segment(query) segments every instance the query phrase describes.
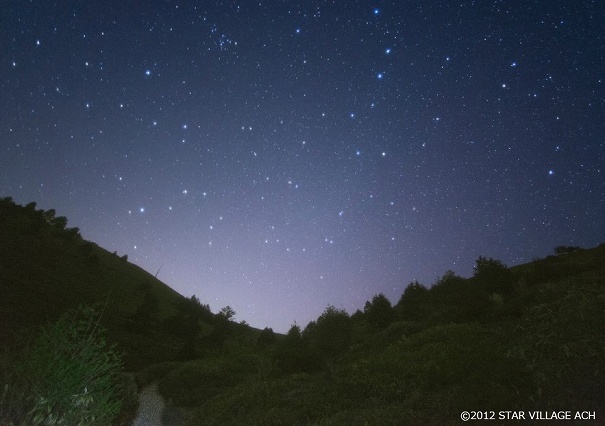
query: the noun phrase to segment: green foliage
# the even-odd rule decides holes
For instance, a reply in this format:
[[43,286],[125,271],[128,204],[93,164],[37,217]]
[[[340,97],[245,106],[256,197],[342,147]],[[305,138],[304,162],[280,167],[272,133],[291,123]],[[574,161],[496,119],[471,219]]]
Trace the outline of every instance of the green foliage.
[[554,250],[555,254],[558,255],[567,254],[582,250],[582,248],[578,246],[556,246]]
[[521,361],[535,378],[536,386],[531,398],[542,401],[545,406],[554,407],[564,404],[571,400],[585,401],[587,407],[600,408],[593,395],[605,395],[605,380],[603,368],[605,364],[605,338],[603,326],[605,322],[605,289],[602,278],[583,277],[563,280],[555,284],[551,283],[542,284],[536,290],[536,301],[526,308],[518,325],[518,332],[507,352],[507,356]]
[[99,324],[99,315],[91,308],[83,308],[66,314],[56,322],[43,328],[30,344],[21,352],[16,360],[9,378],[0,414],[0,423],[17,421],[21,424],[41,424],[48,425],[70,424],[108,425],[120,410],[122,397],[118,384],[122,365],[120,355],[105,341],[103,328]]
[[134,313],[125,319],[125,324],[128,329],[139,332],[149,327],[153,327],[157,324],[159,315],[159,298],[152,292],[150,282],[143,282],[138,288],[136,292],[140,300],[139,305]]
[[508,268],[501,261],[480,256],[477,260],[474,269],[473,279],[489,294],[496,293],[506,295],[512,293],[513,287],[514,277]]
[[300,327],[295,323],[285,336],[277,342],[277,346],[275,350],[275,356],[279,370],[286,374],[305,372],[311,372],[317,369],[317,358],[312,354],[307,341],[303,340]]
[[364,312],[365,316],[371,326],[378,330],[383,329],[393,322],[395,315],[394,309],[386,296],[382,293],[374,296],[371,302],[369,301],[365,303]]
[[395,308],[397,315],[400,319],[407,319],[411,320],[415,319],[426,318],[429,312],[428,303],[428,289],[417,281],[413,281],[406,288]]
[[270,345],[275,343],[276,339],[276,337],[274,331],[270,328],[264,328],[259,335],[257,339],[257,345],[260,347],[266,347]]
[[191,302],[198,305],[201,312],[197,324],[186,324],[188,314],[180,315],[180,326],[168,327],[169,319],[180,314],[183,297],[148,273],[112,254],[96,244],[82,239],[77,229],[64,227],[68,221],[53,210],[38,210],[34,202],[28,207],[16,205],[10,197],[0,198],[0,318],[0,341],[4,347],[16,345],[18,336],[26,329],[32,329],[56,320],[65,312],[80,305],[91,305],[105,301],[110,294],[112,302],[106,308],[102,322],[107,331],[107,341],[117,344],[128,370],[137,370],[152,362],[159,362],[193,356],[213,346],[201,341],[211,332],[215,319],[208,306],[203,306],[197,299]]
[[226,306],[221,309],[217,315],[224,317],[225,319],[230,321],[235,317],[236,313],[230,306]]
[[165,364],[165,370],[161,372],[161,376],[158,380],[160,393],[166,398],[172,401],[176,406],[185,407],[192,407],[245,380],[248,374],[254,372],[255,366],[253,358],[247,354],[236,351],[230,352],[226,351],[217,356],[213,356],[203,359],[193,360],[182,363]]
[[350,319],[346,311],[337,309],[333,306],[328,306],[324,312],[318,318],[316,322],[312,322],[306,327],[303,335],[305,340],[308,341],[311,349],[322,358],[330,369],[333,362],[348,349],[351,342],[352,324]]
[[[389,301],[379,294],[352,316],[331,306],[302,332],[296,324],[284,337],[269,330],[256,331],[232,321],[235,312],[229,309],[216,316],[196,298],[184,299],[146,273],[91,243],[86,249],[82,239],[67,240],[55,212],[15,206],[11,199],[0,199],[0,331],[3,343],[15,324],[43,322],[43,317],[54,321],[71,304],[102,299],[111,291],[116,295],[104,316],[111,340],[119,342],[133,368],[148,367],[138,376],[140,383],[158,382],[160,392],[178,406],[188,406],[191,424],[376,424],[451,424],[462,409],[506,409],[524,407],[601,409],[605,387],[605,286],[605,245],[593,249],[569,251],[508,269],[501,261],[480,257],[473,278],[465,279],[449,271],[428,288],[416,282],[409,285],[393,309],[396,317],[388,319]],[[47,413],[45,400],[15,396],[32,395],[33,381],[23,380],[25,370],[7,362],[10,381],[0,401],[1,424],[9,424],[19,414]],[[66,403],[86,405],[93,388],[80,386],[62,400]],[[164,362],[178,358],[186,362]]]
[[[605,338],[602,326],[605,322],[605,291],[603,285],[605,250],[572,261],[583,261],[584,276],[535,286],[527,285],[522,275],[515,271],[513,290],[507,295],[488,291],[490,285],[484,273],[492,266],[502,274],[498,261],[487,263],[488,269],[480,268],[482,276],[464,279],[448,271],[429,289],[415,283],[408,287],[397,306],[398,318],[384,329],[370,327],[366,312],[358,312],[350,319],[344,311],[330,307],[315,321],[309,323],[303,333],[295,324],[284,337],[278,336],[274,347],[258,349],[254,354],[226,350],[221,353],[221,361],[240,366],[233,380],[233,367],[210,368],[217,360],[209,359],[191,364],[170,382],[175,393],[183,381],[187,383],[184,399],[197,393],[192,419],[199,419],[200,424],[450,424],[454,415],[471,407],[487,407],[491,410],[506,410],[512,407],[542,406],[557,409],[561,406],[583,406],[598,410],[605,387],[602,367],[605,363]],[[338,341],[348,326],[351,330],[350,343],[333,352],[320,345],[321,337]],[[424,314],[402,322],[399,315],[412,312]],[[316,368],[305,369],[300,366],[313,360]],[[317,369],[318,359],[329,373]],[[592,272],[597,261],[601,262],[599,272]],[[212,384],[207,389],[202,381]],[[253,362],[243,361],[248,356]]]

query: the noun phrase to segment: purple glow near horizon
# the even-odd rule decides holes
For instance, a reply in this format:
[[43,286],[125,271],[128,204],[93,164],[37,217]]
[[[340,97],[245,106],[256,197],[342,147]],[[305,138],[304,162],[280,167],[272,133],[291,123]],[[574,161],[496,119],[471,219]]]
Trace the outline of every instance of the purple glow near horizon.
[[573,6],[561,0],[512,6],[503,3],[385,2],[356,2],[346,9],[325,2],[273,3],[225,2],[207,6],[170,1],[141,3],[137,11],[124,2],[80,2],[65,6],[16,2],[3,18],[0,72],[0,196],[11,196],[21,205],[35,200],[42,209],[54,208],[89,239],[151,272],[184,296],[196,295],[216,312],[226,304],[234,308],[238,320],[284,333],[295,321],[304,327],[330,304],[353,312],[380,291],[395,304],[410,280],[430,284],[448,269],[468,277],[478,255],[497,258],[510,265],[550,254],[555,245],[593,246],[605,240],[605,95],[604,12],[595,1]]

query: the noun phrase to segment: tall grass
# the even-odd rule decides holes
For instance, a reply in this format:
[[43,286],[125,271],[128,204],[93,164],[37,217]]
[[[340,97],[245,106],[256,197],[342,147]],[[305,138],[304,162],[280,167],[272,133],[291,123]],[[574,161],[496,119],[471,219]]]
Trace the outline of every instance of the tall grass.
[[104,329],[99,325],[100,315],[94,308],[82,308],[65,314],[56,322],[41,328],[21,350],[13,353],[6,353],[3,361],[2,394],[0,401],[0,424],[31,425],[109,425],[120,411],[122,399],[118,384],[122,365],[121,357],[112,346],[108,346],[104,337]]

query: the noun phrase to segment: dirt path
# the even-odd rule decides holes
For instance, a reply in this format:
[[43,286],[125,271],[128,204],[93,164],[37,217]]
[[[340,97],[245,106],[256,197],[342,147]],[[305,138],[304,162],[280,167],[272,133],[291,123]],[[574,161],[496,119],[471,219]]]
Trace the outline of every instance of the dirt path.
[[183,426],[184,424],[182,416],[179,411],[175,408],[167,406],[164,400],[158,391],[157,382],[143,388],[139,394],[139,408],[132,426]]

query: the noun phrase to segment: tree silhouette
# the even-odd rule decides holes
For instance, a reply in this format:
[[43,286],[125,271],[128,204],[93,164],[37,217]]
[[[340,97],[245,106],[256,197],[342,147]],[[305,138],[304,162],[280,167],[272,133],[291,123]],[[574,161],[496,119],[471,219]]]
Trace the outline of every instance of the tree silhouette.
[[513,289],[513,284],[514,278],[512,274],[504,264],[499,260],[491,258],[487,258],[480,256],[476,261],[476,266],[475,264],[473,279],[489,293],[510,294]]
[[236,313],[230,306],[224,306],[217,315],[221,316],[230,321],[231,320],[235,317]]
[[425,319],[425,317],[429,312],[428,304],[429,294],[429,290],[417,281],[413,281],[407,286],[395,307],[395,310],[399,318],[407,320],[416,320]]
[[300,372],[311,372],[317,369],[317,363],[315,358],[310,351],[306,342],[303,338],[300,327],[296,324],[293,324],[287,334],[283,338],[278,341],[275,352],[275,356],[279,369],[284,373],[288,374]]
[[381,293],[374,296],[371,302],[367,301],[364,308],[364,313],[370,325],[376,329],[383,329],[393,322],[395,315],[394,310],[389,300],[384,294]]
[[311,322],[305,329],[303,336],[309,342],[311,349],[323,359],[329,369],[332,369],[333,363],[338,357],[348,349],[351,340],[352,324],[346,311],[337,309],[333,306],[328,306],[326,309],[315,322]]
[[259,335],[257,339],[257,345],[261,347],[265,347],[275,343],[276,339],[276,337],[274,331],[270,328],[264,328]]

